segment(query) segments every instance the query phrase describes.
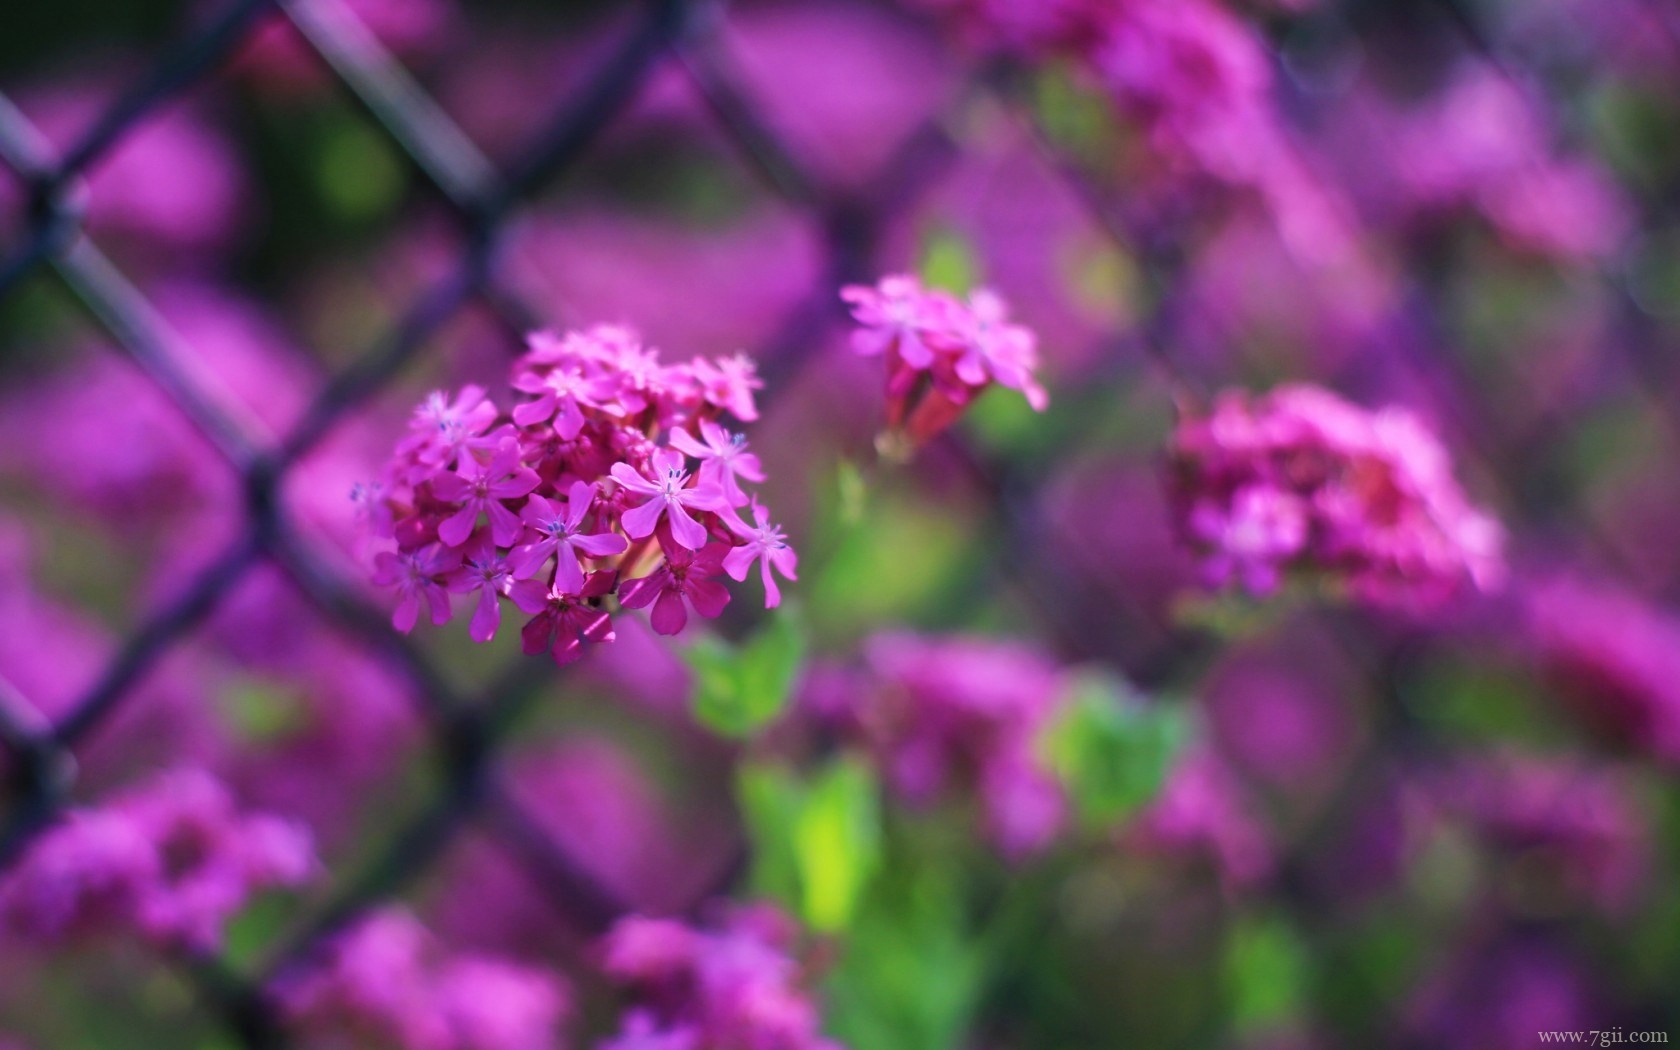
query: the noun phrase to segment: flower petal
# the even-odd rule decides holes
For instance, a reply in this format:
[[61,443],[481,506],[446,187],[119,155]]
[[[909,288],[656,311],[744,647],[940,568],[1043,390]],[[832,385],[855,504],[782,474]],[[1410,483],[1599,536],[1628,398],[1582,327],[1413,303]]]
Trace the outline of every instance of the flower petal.
[[674,588],[663,589],[653,607],[650,619],[653,629],[658,633],[664,635],[674,635],[680,632],[687,623],[687,612],[680,593]]

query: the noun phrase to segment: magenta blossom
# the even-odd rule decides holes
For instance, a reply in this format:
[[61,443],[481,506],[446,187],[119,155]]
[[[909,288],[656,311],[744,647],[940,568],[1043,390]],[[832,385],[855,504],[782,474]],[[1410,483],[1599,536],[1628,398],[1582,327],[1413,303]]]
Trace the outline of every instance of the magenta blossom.
[[551,654],[556,664],[562,666],[574,662],[582,656],[584,642],[608,643],[615,639],[609,615],[598,606],[598,601],[612,592],[616,579],[616,571],[606,570],[588,574],[576,590],[564,590],[558,582],[548,588],[533,580],[517,581],[510,589],[509,596],[521,610],[533,616],[522,631],[522,649],[529,655]]
[[406,634],[416,625],[422,599],[428,605],[433,623],[440,626],[450,621],[451,611],[444,581],[460,564],[460,553],[449,550],[437,543],[413,551],[401,552],[381,552],[376,556],[374,582],[382,586],[395,586],[399,588],[400,599],[392,618],[393,627]]
[[783,914],[763,906],[734,909],[717,926],[701,928],[672,920],[625,916],[609,931],[603,945],[604,971],[614,982],[625,986],[632,999],[619,1035],[601,1050],[838,1050],[838,1045],[821,1036],[818,1005],[804,987],[809,978],[794,951],[798,932]]
[[701,440],[697,440],[686,431],[676,430],[670,434],[670,444],[678,450],[701,461],[701,482],[716,484],[731,507],[745,506],[748,500],[740,485],[740,479],[761,484],[766,479],[758,457],[747,450],[744,434],[732,433],[708,420],[702,420],[700,424]]
[[[751,396],[760,383],[745,357],[668,365],[628,327],[600,326],[561,335],[535,331],[511,370],[517,389],[509,412],[490,405],[479,388],[430,396],[379,477],[356,488],[352,501],[366,551],[374,552],[377,582],[401,588],[394,624],[411,630],[425,600],[439,623],[449,618],[448,590],[476,592],[471,637],[488,641],[500,624],[499,602],[509,601],[526,612],[525,647],[565,663],[577,658],[585,641],[613,641],[610,621],[616,581],[632,576],[651,577],[626,591],[651,606],[669,589],[652,618],[674,632],[686,622],[688,604],[713,617],[728,599],[723,585],[713,582],[725,553],[744,540],[748,549],[736,561],[765,556],[791,580],[795,561],[780,532],[761,520],[757,528],[742,524],[737,509],[756,502],[749,486],[766,480],[762,464],[729,429],[724,414],[756,415]],[[699,558],[692,553],[716,541],[716,549]]]
[[732,548],[720,543],[711,543],[696,551],[673,545],[665,545],[665,562],[650,576],[628,581],[621,590],[620,601],[625,608],[634,609],[653,605],[650,621],[656,632],[667,635],[679,633],[688,621],[685,600],[703,617],[716,619],[730,600],[729,592],[712,578],[721,573],[723,560]]
[[943,294],[925,292],[917,278],[907,275],[891,275],[882,278],[876,286],[850,286],[842,290],[841,298],[852,306],[852,315],[861,327],[852,334],[852,348],[861,356],[874,356],[893,351],[908,367],[925,370],[933,364],[935,355],[927,342],[926,333],[938,327],[948,299]]
[[456,593],[478,592],[479,598],[469,628],[469,635],[474,642],[485,643],[494,637],[500,622],[499,597],[507,593],[513,579],[506,558],[490,540],[489,536],[481,531],[466,545],[461,566],[448,577],[447,588]]
[[592,557],[604,557],[624,552],[629,544],[623,536],[610,532],[582,535],[584,520],[595,503],[596,490],[593,485],[579,481],[572,485],[563,511],[558,503],[533,494],[521,515],[528,529],[527,535],[535,538],[513,550],[510,561],[515,576],[523,580],[534,576],[551,555],[556,558],[555,581],[562,593],[578,593],[583,586],[584,576],[578,553]]
[[623,463],[615,464],[610,471],[612,478],[628,491],[649,497],[641,505],[624,513],[620,521],[631,539],[642,539],[653,534],[662,518],[668,518],[672,537],[677,543],[691,551],[699,549],[707,540],[707,529],[690,515],[689,509],[716,510],[723,504],[723,495],[716,485],[702,481],[693,486],[687,485],[690,477],[682,454],[669,450],[661,450],[654,455],[650,464],[654,480],[650,480]]
[[888,430],[918,445],[953,424],[981,392],[994,383],[1020,391],[1037,412],[1046,409],[1049,399],[1034,375],[1038,365],[1037,337],[1028,329],[1008,323],[1003,299],[987,289],[976,290],[965,304],[944,291],[925,291],[914,278],[900,275],[882,278],[875,287],[849,286],[841,290],[842,299],[853,305],[853,316],[859,326],[852,334],[852,349],[863,356],[886,355],[886,413]]
[[604,379],[587,377],[578,367],[556,367],[542,374],[532,371],[521,373],[514,381],[515,389],[538,395],[537,400],[520,404],[513,409],[512,418],[521,427],[554,421],[555,431],[563,440],[570,441],[576,438],[585,425],[584,408],[600,409],[604,399],[610,396],[610,387]]
[[282,1017],[307,1046],[376,1046],[404,1050],[558,1050],[562,1045],[558,1030],[570,1009],[569,988],[557,975],[495,956],[449,950],[408,912],[392,906],[366,915],[312,950],[308,957],[282,970],[268,989]]
[[1268,591],[1288,569],[1310,569],[1374,604],[1418,606],[1497,586],[1503,573],[1502,530],[1494,519],[1472,505],[1454,478],[1448,451],[1420,419],[1400,407],[1367,410],[1321,388],[1296,384],[1259,396],[1230,391],[1218,396],[1209,412],[1182,419],[1173,438],[1171,487],[1181,536],[1203,559],[1204,572],[1217,584],[1234,575],[1252,591]]
[[431,480],[432,493],[445,502],[461,504],[459,510],[438,525],[437,534],[442,541],[452,547],[460,547],[471,535],[481,513],[488,516],[492,536],[498,545],[507,545],[517,539],[522,529],[521,521],[502,501],[527,496],[540,484],[537,474],[521,464],[517,447],[509,441],[499,446],[486,463],[472,456],[467,456],[455,472],[435,475]]
[[21,933],[44,939],[95,932],[137,934],[162,947],[204,952],[219,947],[227,921],[262,889],[300,886],[319,873],[319,864],[306,829],[271,815],[243,812],[222,783],[198,769],[171,771],[98,807],[74,809],[64,821],[42,834],[0,884],[0,916]]
[[731,528],[747,542],[729,549],[722,562],[723,568],[731,578],[742,582],[755,559],[760,562],[761,576],[766,593],[766,608],[776,608],[780,602],[780,592],[771,572],[772,566],[789,580],[796,580],[797,554],[786,541],[785,534],[779,526],[769,523],[767,510],[755,502],[751,505],[756,525],[749,526],[737,516],[730,521]]
[[753,391],[763,388],[763,382],[757,375],[756,366],[752,359],[742,353],[714,361],[696,357],[691,364],[691,371],[700,389],[701,396],[707,403],[731,413],[744,422],[751,422],[758,418]]
[[1031,329],[1007,322],[1007,307],[999,296],[987,289],[977,289],[970,295],[968,312],[960,314],[961,349],[952,369],[964,383],[979,387],[990,381],[1022,393],[1035,411],[1043,411],[1048,405],[1048,396],[1033,374],[1037,364],[1037,340]]
[[484,446],[480,439],[498,416],[495,406],[485,398],[485,391],[480,386],[468,385],[460,390],[452,401],[445,391],[433,391],[416,410],[410,425],[411,434],[399,447],[399,451],[413,453],[421,463],[446,467],[452,465],[464,452]]

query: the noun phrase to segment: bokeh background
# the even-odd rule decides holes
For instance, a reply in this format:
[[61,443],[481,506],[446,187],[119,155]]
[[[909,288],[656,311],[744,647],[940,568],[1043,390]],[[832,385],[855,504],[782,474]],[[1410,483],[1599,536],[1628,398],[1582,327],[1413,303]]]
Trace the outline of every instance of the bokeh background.
[[[1541,1030],[1680,1031],[1680,470],[1680,16],[1663,0],[1234,0],[1180,8],[1106,66],[1035,25],[1059,4],[818,0],[561,4],[382,0],[192,3],[61,0],[0,13],[0,713],[7,783],[0,855],[14,869],[65,807],[94,807],[169,770],[206,770],[237,803],[308,827],[321,876],[242,906],[215,953],[160,951],[117,928],[41,943],[12,895],[0,944],[0,1035],[25,1048],[434,1045],[383,1033],[291,1029],[267,1007],[269,978],[375,909],[406,908],[441,953],[478,953],[551,974],[567,1005],[540,1039],[446,1043],[464,1050],[599,1045],[623,1001],[600,975],[597,937],[623,914],[700,915],[719,898],[775,899],[808,929],[803,966],[829,1035],[856,1050],[1154,1047],[1535,1046]],[[347,493],[378,470],[424,392],[471,382],[497,388],[531,328],[631,323],[671,357],[753,353],[767,382],[751,437],[802,559],[793,612],[736,600],[716,631],[749,652],[759,639],[800,666],[768,727],[749,733],[701,705],[690,656],[626,614],[617,641],[566,672],[451,628],[394,634]],[[1370,609],[1305,588],[1258,600],[1207,592],[1172,532],[1161,452],[1185,400],[1289,380],[1416,411],[1442,436],[1464,488],[1508,530],[1505,585],[1428,611]],[[994,287],[1039,335],[1049,412],[996,390],[907,467],[876,463],[880,366],[849,353],[839,287],[898,271],[953,290]],[[837,707],[994,688],[1031,713],[986,733],[1062,731],[1041,749],[1117,766],[1099,788],[1071,773],[1056,790],[1080,813],[1039,849],[1005,849],[972,811],[1000,804],[971,785],[912,799],[880,754],[833,737]],[[1118,699],[1119,725],[1060,717],[1090,691]]]

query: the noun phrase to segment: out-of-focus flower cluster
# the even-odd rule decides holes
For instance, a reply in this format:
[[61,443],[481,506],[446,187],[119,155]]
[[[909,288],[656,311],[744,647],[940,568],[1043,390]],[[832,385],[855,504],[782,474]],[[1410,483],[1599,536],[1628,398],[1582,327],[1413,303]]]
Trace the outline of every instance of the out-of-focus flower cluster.
[[44,941],[91,934],[134,933],[163,948],[200,953],[219,949],[226,924],[260,890],[301,886],[320,871],[307,829],[268,815],[242,813],[222,784],[200,770],[171,772],[96,807],[75,809],[33,843],[22,861],[0,881],[0,913],[14,930]]
[[446,951],[417,919],[402,909],[388,908],[363,917],[319,947],[310,959],[280,974],[270,990],[293,1029],[308,1036],[310,1046],[376,1047],[391,1050],[558,1050],[562,1045],[559,1029],[570,1010],[570,993],[561,978],[544,970],[479,953]]
[[849,286],[841,291],[859,327],[852,333],[851,346],[861,356],[883,356],[887,367],[886,418],[889,431],[903,436],[912,446],[922,444],[954,423],[977,396],[994,383],[1021,392],[1035,411],[1044,411],[1049,398],[1035,376],[1038,365],[1037,338],[1030,329],[1009,322],[1005,303],[993,291],[977,289],[964,301],[944,291],[927,289],[914,276],[894,275],[883,278],[874,286]]
[[1314,570],[1343,585],[1360,598],[1383,603],[1422,604],[1498,583],[1502,574],[1502,531],[1494,519],[1471,505],[1455,480],[1447,452],[1419,418],[1402,408],[1367,411],[1321,388],[1291,384],[1256,398],[1244,392],[1222,393],[1208,413],[1184,418],[1172,438],[1170,480],[1178,525],[1185,540],[1201,553],[1208,582],[1219,586],[1233,580],[1254,593],[1269,593],[1293,570]]
[[841,1050],[837,1044],[820,1035],[818,1007],[806,985],[811,976],[795,955],[798,927],[768,905],[732,909],[715,925],[701,927],[674,920],[631,916],[620,921],[605,939],[603,970],[630,993],[631,1002],[618,1035],[599,1045],[602,1050]]
[[957,792],[978,798],[988,836],[1005,855],[1022,857],[1044,850],[1064,827],[1067,807],[1062,788],[1041,754],[1041,742],[1070,686],[1067,674],[1046,656],[1028,646],[978,637],[941,638],[891,632],[871,639],[865,646],[860,668],[836,671],[814,682],[808,699],[821,718],[874,753],[888,781],[912,804],[927,805]]
[[436,392],[420,408],[380,482],[355,493],[372,530],[396,549],[377,553],[375,580],[399,590],[394,626],[412,630],[424,606],[435,625],[450,620],[450,593],[477,594],[469,632],[475,641],[488,642],[497,632],[504,600],[530,617],[521,631],[526,653],[550,653],[559,665],[579,659],[586,644],[615,638],[605,600],[616,593],[623,609],[651,608],[651,624],[661,635],[681,632],[692,611],[716,618],[731,598],[718,576],[743,580],[757,563],[770,608],[781,600],[772,570],[791,579],[796,572],[796,553],[744,484],[764,481],[763,469],[743,438],[718,422],[725,412],[744,422],[758,418],[753,394],[762,384],[745,356],[666,365],[627,328],[602,327],[563,336],[537,333],[514,368],[515,404],[505,413],[472,385],[452,396]]
[[1292,141],[1272,97],[1272,64],[1264,39],[1252,24],[1216,0],[937,0],[914,0],[954,19],[960,31],[983,47],[1038,61],[1065,59],[1110,99],[1117,112],[1135,123],[1153,155],[1146,169],[1156,185],[1144,192],[1169,198],[1198,183],[1210,182],[1248,192],[1262,203],[1290,248],[1317,263],[1353,257],[1352,230],[1344,202],[1313,173]]
[[[1080,675],[1030,645],[982,636],[928,636],[892,631],[867,640],[858,666],[828,666],[813,674],[805,696],[806,709],[821,727],[872,754],[885,779],[907,804],[922,809],[955,801],[976,807],[987,838],[1004,858],[1023,863],[1067,841],[1076,800],[1066,770],[1057,767],[1054,738],[1077,709]],[[1176,860],[1211,870],[1234,887],[1251,883],[1270,872],[1271,848],[1240,783],[1221,756],[1210,750],[1171,759],[1159,795],[1135,812],[1114,812],[1098,831],[1129,852]],[[1128,761],[1149,761],[1139,754]]]
[[1650,755],[1671,766],[1680,762],[1680,623],[1632,595],[1572,578],[1559,578],[1537,584],[1527,596],[1528,626],[1539,668],[1585,724],[1616,743]]

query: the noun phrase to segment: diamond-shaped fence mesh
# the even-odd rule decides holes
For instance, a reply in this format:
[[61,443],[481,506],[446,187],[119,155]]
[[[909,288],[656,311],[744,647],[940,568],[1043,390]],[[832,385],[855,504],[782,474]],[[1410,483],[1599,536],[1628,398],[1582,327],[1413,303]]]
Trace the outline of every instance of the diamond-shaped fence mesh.
[[[468,695],[417,646],[395,632],[336,555],[294,522],[283,491],[289,471],[442,339],[465,312],[489,318],[511,350],[543,312],[505,274],[509,230],[523,207],[595,162],[592,152],[658,74],[675,72],[703,107],[718,142],[751,177],[754,192],[803,217],[818,246],[813,282],[756,348],[769,397],[809,377],[833,342],[823,334],[841,315],[837,287],[874,278],[885,268],[889,230],[939,185],[963,151],[965,121],[1011,120],[1035,141],[1038,159],[1086,210],[1089,226],[1137,261],[1152,312],[1137,325],[1101,335],[1079,387],[1065,392],[1077,421],[1136,411],[1142,397],[1166,404],[1177,390],[1200,394],[1222,378],[1204,359],[1182,359],[1163,332],[1178,308],[1170,258],[1152,259],[1148,233],[1131,227],[1115,191],[1058,149],[1031,96],[1036,86],[1008,64],[977,64],[951,110],[914,127],[866,176],[836,179],[783,134],[737,66],[726,35],[731,9],[701,0],[653,0],[626,7],[628,23],[610,44],[580,59],[564,98],[500,163],[491,160],[340,0],[240,0],[208,15],[162,50],[66,148],[54,148],[20,108],[0,95],[0,159],[21,184],[27,219],[0,248],[0,298],[49,273],[237,475],[241,522],[120,644],[77,699],[49,722],[27,696],[0,680],[0,742],[8,756],[11,797],[0,830],[0,867],[10,863],[69,805],[81,747],[128,704],[148,675],[205,622],[228,592],[255,571],[279,569],[324,618],[404,681],[442,772],[437,792],[339,882],[326,904],[267,951],[254,973],[197,959],[181,963],[205,1001],[245,1046],[281,1046],[283,1033],[259,990],[268,977],[360,913],[413,887],[467,829],[477,829],[521,867],[574,929],[599,934],[628,907],[546,831],[509,787],[503,762],[507,731],[554,673],[545,660],[520,659]],[[204,377],[193,346],[84,229],[84,177],[140,124],[216,75],[249,38],[275,19],[288,20],[329,75],[422,179],[447,214],[449,256],[381,331],[333,373],[284,430],[273,431]],[[1051,427],[1029,463],[955,435],[941,440],[941,460],[977,498],[995,557],[973,568],[974,589],[1008,588],[1064,655],[1117,661],[1145,683],[1175,683],[1206,654],[1206,636],[1161,623],[1046,540],[1045,493],[1058,476],[1049,463],[1077,464],[1087,440],[1076,428]],[[1502,406],[1527,379],[1504,365],[1409,349],[1414,376],[1453,411],[1446,428],[1482,483],[1508,485],[1502,505],[1594,535],[1593,515],[1548,484],[1556,447],[1577,414],[1629,395],[1665,436],[1675,429],[1673,358],[1618,273],[1599,276],[1619,306],[1629,367],[1620,387],[1586,392],[1546,412],[1519,417]],[[1409,643],[1352,620],[1331,625],[1377,696],[1391,694],[1408,675]],[[1459,3],[1438,4],[1472,49],[1522,75],[1479,31]],[[739,857],[721,866],[693,903],[728,890],[741,868]],[[1423,281],[1409,293],[1424,327],[1443,304]],[[1625,536],[1596,536],[1602,557],[1621,560]],[[1121,648],[1113,633],[1136,632]]]

